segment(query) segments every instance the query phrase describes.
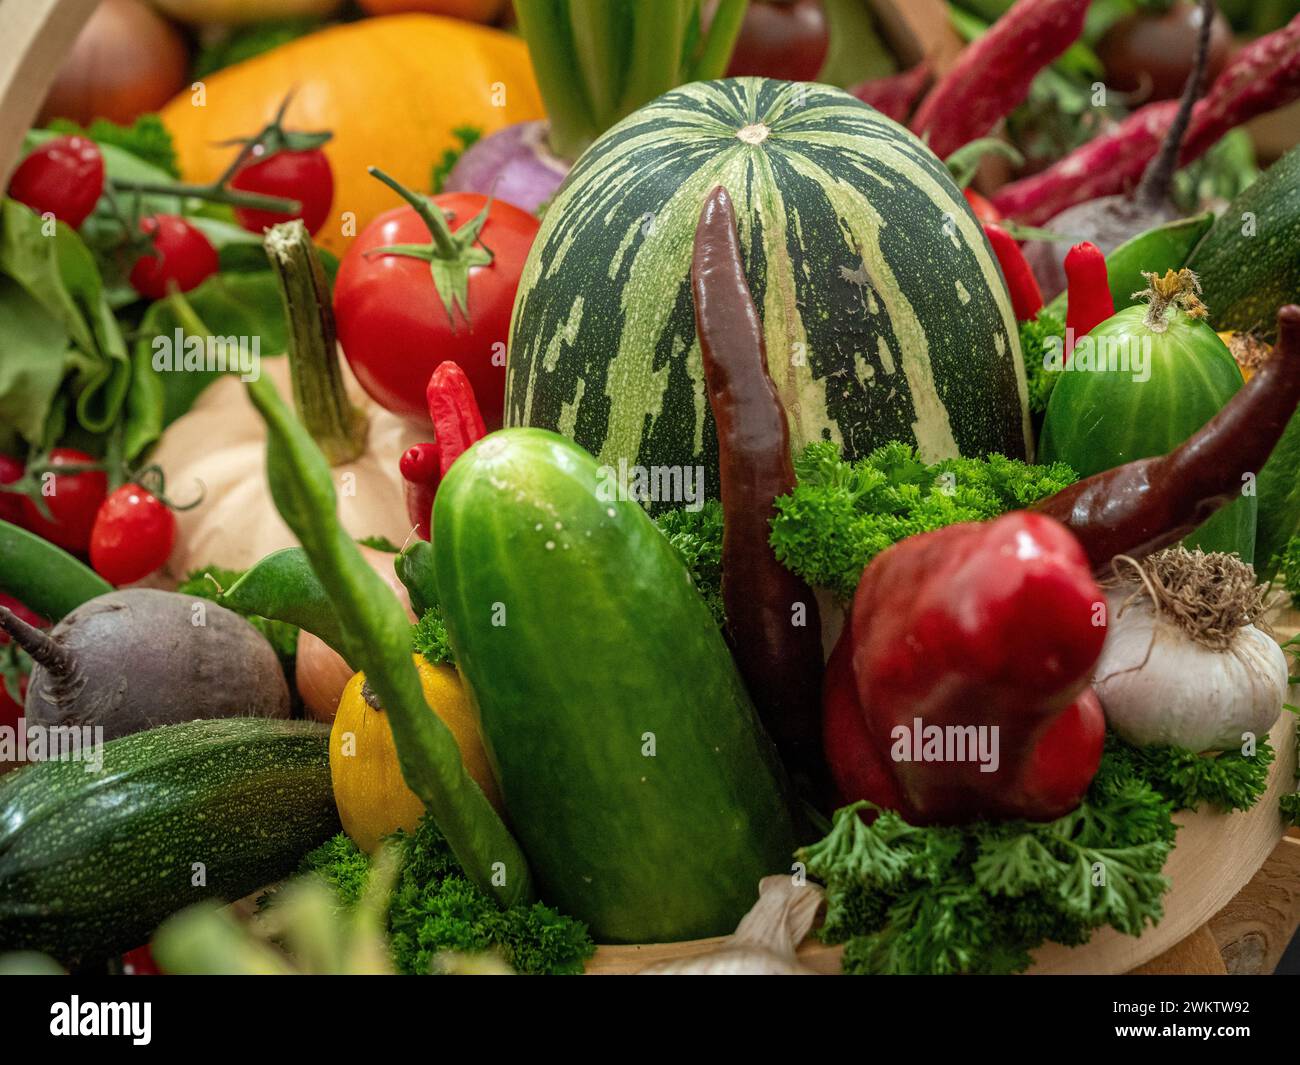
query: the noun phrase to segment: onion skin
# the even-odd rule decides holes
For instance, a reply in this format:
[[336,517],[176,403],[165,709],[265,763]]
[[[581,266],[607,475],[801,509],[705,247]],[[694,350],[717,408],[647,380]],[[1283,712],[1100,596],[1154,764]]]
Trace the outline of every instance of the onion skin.
[[159,109],[187,83],[189,51],[179,32],[141,0],[102,0],[77,38],[42,107],[38,121],[42,125],[55,118],[66,118],[84,126],[98,117],[120,124],[131,124],[139,115]]
[[567,175],[571,165],[550,153],[547,143],[549,125],[544,120],[514,124],[484,138],[466,150],[454,166],[443,187],[442,192],[475,192],[505,201],[532,213],[553,197]]
[[[312,633],[302,631],[299,636],[295,660],[295,685],[308,716],[317,721],[332,723],[345,688],[355,672],[340,655]],[[409,594],[394,570],[395,554],[358,545],[363,558],[385,581],[393,590],[412,622],[417,620],[409,605]]]

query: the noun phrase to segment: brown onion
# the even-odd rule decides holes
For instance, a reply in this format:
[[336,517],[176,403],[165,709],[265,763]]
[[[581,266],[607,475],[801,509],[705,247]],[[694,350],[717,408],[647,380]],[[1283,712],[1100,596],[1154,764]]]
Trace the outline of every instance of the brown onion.
[[159,109],[187,83],[188,49],[180,31],[140,0],[102,0],[83,28],[61,68],[37,119],[42,125],[55,118],[68,118],[84,126],[99,116],[120,124],[129,124],[139,115]]

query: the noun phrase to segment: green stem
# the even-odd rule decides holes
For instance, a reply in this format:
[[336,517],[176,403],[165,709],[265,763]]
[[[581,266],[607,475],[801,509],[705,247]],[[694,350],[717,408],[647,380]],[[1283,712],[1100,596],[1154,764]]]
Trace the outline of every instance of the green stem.
[[691,72],[690,80],[713,80],[724,75],[741,28],[748,5],[748,0],[720,0],[715,12],[702,48]]
[[327,281],[317,253],[303,222],[297,219],[274,226],[267,233],[263,244],[278,281],[289,330],[288,353],[296,414],[333,467],[356,459],[365,452],[367,441],[367,417],[350,402],[343,383],[337,350],[336,330]]
[[195,199],[232,206],[277,213],[293,214],[301,209],[300,201],[232,190],[216,185],[170,184],[162,183],[132,182],[113,178],[111,185],[113,189],[147,195],[172,196],[182,199]]
[[550,148],[558,158],[573,161],[603,131],[597,124],[580,78],[574,75],[581,69],[570,30],[571,23],[567,0],[515,0],[515,9],[521,33],[528,45],[536,79],[550,123]]
[[299,539],[313,569],[330,596],[350,646],[349,659],[361,669],[386,710],[405,784],[424,802],[470,880],[506,907],[533,899],[532,877],[522,850],[465,768],[454,736],[438,716],[430,711],[410,651],[410,623],[390,587],[363,559],[358,548],[338,522],[331,470],[307,433],[283,403],[269,379],[261,378],[248,383],[249,396],[267,424],[267,474],[274,502],[287,525]]
[[370,166],[366,170],[371,176],[375,177],[399,194],[417,213],[428,228],[439,259],[454,260],[460,258],[461,254],[455,243],[450,228],[442,211],[427,199],[408,189],[395,179],[376,167]]
[[627,58],[619,46],[625,43],[626,24],[618,16],[625,14],[625,8],[608,0],[569,0],[572,37],[579,70],[583,79],[597,133],[613,122],[621,94],[621,77],[626,71]]
[[633,9],[632,63],[618,117],[622,117],[677,85],[680,79],[683,41],[692,0],[661,0],[654,4],[635,4]]

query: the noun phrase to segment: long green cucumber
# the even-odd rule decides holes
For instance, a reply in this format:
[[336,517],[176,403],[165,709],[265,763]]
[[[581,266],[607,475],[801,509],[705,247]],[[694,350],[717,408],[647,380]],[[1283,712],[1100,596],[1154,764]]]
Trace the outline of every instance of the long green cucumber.
[[753,903],[761,876],[790,870],[795,839],[781,771],[713,617],[676,552],[636,502],[611,498],[595,459],[567,439],[540,429],[507,429],[483,439],[457,461],[439,487],[434,510],[435,577],[457,663],[472,692],[512,824],[529,857],[543,898],[588,923],[596,940],[606,942],[670,941],[730,932]]
[[0,779],[0,950],[41,950],[63,961],[108,957],[142,944],[163,919],[187,905],[206,898],[237,899],[294,871],[304,853],[339,831],[328,762],[328,728],[316,723],[237,718],[197,721],[141,732],[104,744],[100,769],[85,759],[37,762]]

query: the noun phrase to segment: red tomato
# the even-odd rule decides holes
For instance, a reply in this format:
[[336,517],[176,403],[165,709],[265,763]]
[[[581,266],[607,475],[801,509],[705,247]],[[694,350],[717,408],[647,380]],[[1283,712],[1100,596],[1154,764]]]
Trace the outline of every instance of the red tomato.
[[128,483],[115,490],[103,503],[95,519],[90,541],[90,559],[93,568],[111,584],[120,585],[139,580],[161,567],[166,561],[174,545],[176,533],[176,518],[165,503],[139,485]]
[[216,250],[204,234],[185,219],[169,215],[158,215],[141,218],[140,231],[151,238],[155,254],[143,254],[135,263],[129,275],[131,286],[144,297],[157,300],[167,296],[173,283],[182,292],[188,292],[217,271],[219,264]]
[[123,975],[161,975],[161,971],[153,957],[149,946],[145,944],[123,954],[121,959],[122,963]]
[[[41,497],[53,520],[44,517],[31,498],[22,497],[19,525],[71,552],[84,553],[88,548],[96,515],[107,494],[107,476],[102,470],[63,475],[51,471],[52,479],[43,480]],[[49,453],[50,466],[90,464],[96,461],[92,456],[71,448],[55,448]]]
[[30,207],[39,214],[50,212],[59,220],[74,228],[79,228],[93,210],[103,191],[105,171],[101,152],[93,141],[78,136],[60,136],[47,142],[31,152],[14,173],[7,191],[10,197]]
[[323,151],[317,148],[300,151],[283,150],[262,161],[257,160],[263,149],[259,146],[254,150],[253,159],[238,170],[230,182],[231,187],[243,191],[296,200],[302,205],[298,214],[275,213],[239,207],[234,208],[235,218],[244,229],[259,234],[269,227],[296,217],[302,219],[310,234],[315,235],[329,215],[334,193],[334,180],[331,166]]
[[2,487],[20,479],[24,471],[24,465],[20,460],[0,453],[0,519],[14,524],[21,524],[22,506],[22,495],[4,492]]
[[[334,303],[339,339],[355,376],[377,403],[426,427],[430,424],[425,393],[431,373],[440,362],[450,359],[459,364],[469,378],[488,430],[501,427],[504,406],[505,352],[513,304],[522,269],[540,224],[536,217],[504,201],[494,200],[480,236],[482,244],[494,254],[490,265],[471,267],[468,284],[468,324],[457,309],[451,323],[426,261],[407,256],[366,253],[392,244],[428,244],[431,238],[424,222],[411,206],[400,206],[377,217],[355,240],[341,261],[334,291]],[[432,200],[447,215],[453,233],[481,210],[488,199],[477,193],[445,193]]]
[[821,0],[766,0],[748,6],[727,70],[727,76],[755,75],[792,81],[810,81],[816,78],[826,58],[830,41],[828,22]]
[[1003,221],[1003,217],[996,207],[985,197],[973,189],[969,187],[962,191],[976,218],[982,223],[999,223]]

